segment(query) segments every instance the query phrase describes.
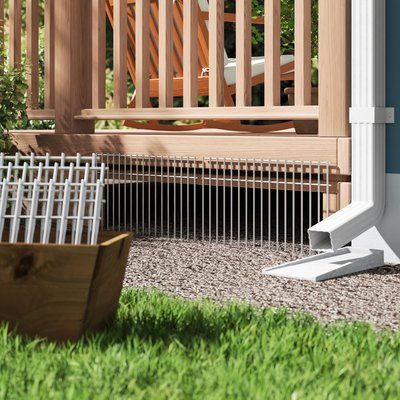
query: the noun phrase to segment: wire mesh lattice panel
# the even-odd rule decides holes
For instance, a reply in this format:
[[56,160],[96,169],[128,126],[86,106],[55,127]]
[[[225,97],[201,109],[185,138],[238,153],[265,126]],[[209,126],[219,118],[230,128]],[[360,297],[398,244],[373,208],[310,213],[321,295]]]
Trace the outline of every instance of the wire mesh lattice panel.
[[13,243],[20,242],[31,243],[35,242],[64,244],[67,240],[71,243],[76,244],[86,243],[91,244],[96,244],[100,225],[105,169],[105,165],[98,166],[98,159],[95,153],[92,157],[70,156],[63,155],[59,156],[37,156],[33,154],[26,156],[17,153],[12,156],[0,153],[0,241]]
[[107,165],[105,200],[107,205],[104,209],[103,228],[113,230],[135,230],[138,236],[149,236],[207,241],[252,246],[271,247],[288,250],[302,248],[308,244],[307,229],[321,220],[324,215],[328,217],[330,194],[334,193],[335,187],[330,180],[330,163],[306,161],[288,161],[224,158],[205,158],[169,156],[114,154],[99,154],[100,160]]

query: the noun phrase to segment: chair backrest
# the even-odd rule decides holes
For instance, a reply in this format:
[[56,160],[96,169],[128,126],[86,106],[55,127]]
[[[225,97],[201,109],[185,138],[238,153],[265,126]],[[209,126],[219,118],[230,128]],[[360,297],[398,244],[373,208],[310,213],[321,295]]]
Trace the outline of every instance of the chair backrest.
[[[209,12],[209,4],[208,0],[198,0],[199,7],[202,12],[207,13]],[[224,52],[224,61],[225,65],[229,63],[228,56],[226,50]],[[205,24],[208,30],[209,24],[208,19],[207,21],[206,19]]]
[[[183,77],[183,9],[182,0],[174,0],[173,17],[174,21],[172,35],[173,33],[174,50],[173,59],[174,77]],[[150,2],[150,59],[149,70],[151,79],[155,79],[159,77],[158,64],[158,48],[159,38],[158,25],[159,11],[158,2]],[[135,80],[135,4],[128,2],[128,70],[133,81]],[[199,46],[199,75],[201,75],[202,70],[208,67],[208,30],[204,16],[199,12],[198,34]],[[111,23],[113,26],[113,0],[106,0],[106,12]],[[204,0],[200,0],[202,4],[198,11],[206,10]],[[206,0],[207,8],[208,10],[208,2]]]

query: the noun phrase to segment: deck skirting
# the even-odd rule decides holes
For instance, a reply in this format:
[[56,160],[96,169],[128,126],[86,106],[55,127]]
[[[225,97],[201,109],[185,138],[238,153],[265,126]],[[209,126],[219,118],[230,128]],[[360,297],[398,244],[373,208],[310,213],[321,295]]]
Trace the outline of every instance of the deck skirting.
[[314,161],[329,162],[332,167],[337,167],[336,174],[341,175],[351,175],[350,163],[351,157],[351,138],[321,137],[315,135],[277,134],[237,134],[229,132],[210,130],[203,130],[194,132],[184,133],[133,131],[100,131],[90,135],[86,134],[56,134],[51,131],[13,131],[11,136],[18,150],[23,153],[34,152],[40,154],[47,152],[54,154],[66,153],[73,154],[78,152],[85,156],[95,152],[104,153],[185,156],[231,158],[237,158],[306,161]]

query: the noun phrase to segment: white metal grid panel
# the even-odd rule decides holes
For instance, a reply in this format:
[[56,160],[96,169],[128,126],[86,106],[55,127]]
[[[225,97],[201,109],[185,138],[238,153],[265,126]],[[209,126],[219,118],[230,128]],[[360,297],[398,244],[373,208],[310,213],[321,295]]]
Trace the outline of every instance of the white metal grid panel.
[[98,163],[98,158],[95,153],[91,157],[69,156],[62,154],[58,156],[37,156],[33,154],[29,156],[23,156],[18,153],[11,156],[0,153],[0,241],[13,243],[20,242],[32,243],[36,242],[46,244],[51,242],[64,245],[70,235],[70,243],[77,245],[84,242],[93,245],[97,243],[100,224],[106,166]]

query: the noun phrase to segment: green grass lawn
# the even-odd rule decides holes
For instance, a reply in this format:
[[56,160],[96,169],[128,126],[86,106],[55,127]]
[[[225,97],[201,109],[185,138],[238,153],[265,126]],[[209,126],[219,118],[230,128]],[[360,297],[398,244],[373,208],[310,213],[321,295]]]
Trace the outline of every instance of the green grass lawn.
[[0,328],[0,399],[230,399],[379,399],[400,398],[400,333],[376,332],[369,326],[362,324],[335,325],[324,327],[310,317],[302,315],[288,316],[284,310],[259,310],[243,305],[231,304],[223,307],[209,301],[193,302],[172,298],[156,292],[133,291],[124,291],[117,319],[101,334],[94,334],[77,344],[57,345],[41,341],[31,341],[9,334],[5,328]]

